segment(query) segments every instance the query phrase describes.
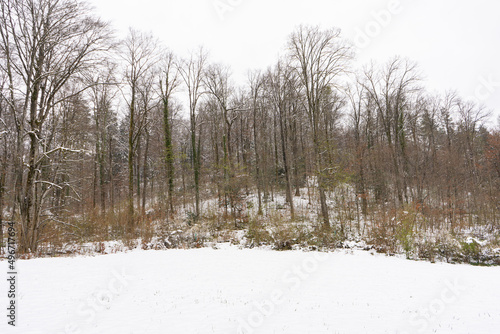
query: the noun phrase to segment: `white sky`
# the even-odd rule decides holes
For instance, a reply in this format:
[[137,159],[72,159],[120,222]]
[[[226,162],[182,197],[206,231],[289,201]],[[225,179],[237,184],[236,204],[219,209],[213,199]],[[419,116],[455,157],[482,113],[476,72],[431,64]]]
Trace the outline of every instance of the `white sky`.
[[[494,110],[493,123],[500,114],[500,0],[312,0],[304,1],[282,0],[90,0],[99,16],[112,23],[119,36],[125,36],[129,27],[152,33],[179,56],[186,56],[192,50],[202,45],[210,52],[210,61],[231,65],[235,82],[244,84],[248,69],[265,69],[276,62],[279,54],[283,54],[288,35],[301,23],[340,28],[344,37],[354,42],[358,47],[356,64],[363,65],[373,59],[384,63],[396,54],[418,62],[426,84],[430,91],[443,92],[450,89],[457,90],[462,97],[475,97],[489,109]],[[360,35],[366,33],[369,37],[363,39]],[[382,12],[387,15],[375,15]]]

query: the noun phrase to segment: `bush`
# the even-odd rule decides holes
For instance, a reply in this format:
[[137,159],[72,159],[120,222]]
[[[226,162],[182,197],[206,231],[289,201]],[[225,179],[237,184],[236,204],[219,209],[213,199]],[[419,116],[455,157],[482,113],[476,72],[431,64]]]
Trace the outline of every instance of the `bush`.
[[461,244],[462,252],[464,256],[466,261],[470,263],[473,262],[470,260],[472,260],[477,263],[479,263],[481,259],[481,248],[480,244],[475,241],[477,240],[471,239],[473,240],[469,240],[459,243]]
[[402,211],[401,218],[397,225],[396,230],[396,238],[403,250],[408,260],[411,256],[414,248],[414,228],[417,218],[415,213],[411,211]]

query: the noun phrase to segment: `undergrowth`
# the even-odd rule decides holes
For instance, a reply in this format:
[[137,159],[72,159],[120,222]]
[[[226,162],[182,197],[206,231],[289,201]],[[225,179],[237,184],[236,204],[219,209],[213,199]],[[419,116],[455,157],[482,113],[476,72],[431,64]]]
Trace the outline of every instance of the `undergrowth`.
[[491,226],[471,231],[456,224],[454,230],[435,225],[436,219],[427,215],[415,206],[407,205],[400,209],[375,208],[365,217],[349,214],[334,206],[338,212],[332,212],[330,225],[325,225],[310,206],[296,207],[295,220],[290,217],[287,203],[267,203],[263,213],[258,213],[252,200],[245,200],[245,210],[240,210],[235,214],[214,204],[205,207],[202,216],[196,217],[189,209],[181,210],[173,215],[167,214],[160,205],[153,207],[135,219],[135,225],[130,228],[125,210],[103,213],[96,211],[83,216],[68,217],[65,224],[48,224],[45,232],[46,240],[42,240],[36,253],[20,254],[20,258],[112,253],[136,248],[147,249],[200,248],[228,242],[246,248],[265,247],[280,251],[296,249],[319,250],[331,250],[341,248],[373,249],[380,253],[391,255],[400,254],[411,260],[443,261],[450,263],[468,263],[476,265],[500,265],[500,231]]

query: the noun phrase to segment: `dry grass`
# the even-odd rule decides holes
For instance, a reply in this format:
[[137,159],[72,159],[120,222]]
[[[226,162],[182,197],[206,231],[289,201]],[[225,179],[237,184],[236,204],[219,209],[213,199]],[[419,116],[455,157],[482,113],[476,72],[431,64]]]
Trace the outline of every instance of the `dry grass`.
[[64,221],[48,221],[43,231],[40,246],[35,254],[24,254],[23,257],[60,256],[75,254],[101,254],[137,248],[148,249],[195,248],[208,246],[218,243],[228,242],[248,247],[266,246],[276,250],[303,249],[333,249],[341,247],[348,247],[346,241],[360,243],[388,255],[403,254],[409,259],[422,259],[430,261],[463,262],[478,264],[500,264],[500,230],[490,225],[481,225],[475,217],[468,217],[464,214],[455,216],[453,223],[447,221],[448,213],[444,210],[413,205],[407,205],[400,209],[375,207],[364,217],[345,207],[344,201],[332,205],[331,226],[326,226],[318,220],[317,213],[311,206],[296,206],[295,220],[291,219],[288,206],[278,202],[266,202],[264,214],[259,215],[255,204],[246,198],[241,200],[244,209],[232,214],[219,205],[215,198],[205,204],[202,216],[195,219],[192,213],[179,207],[175,215],[167,216],[162,206],[154,206],[135,217],[136,225],[132,230],[127,225],[128,217],[124,209],[103,214],[98,211],[91,211],[85,216],[69,217]]

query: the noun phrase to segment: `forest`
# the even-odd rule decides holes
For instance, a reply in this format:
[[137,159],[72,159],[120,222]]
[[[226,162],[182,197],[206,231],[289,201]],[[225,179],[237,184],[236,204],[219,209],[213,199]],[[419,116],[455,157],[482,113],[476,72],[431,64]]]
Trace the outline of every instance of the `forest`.
[[0,11],[0,227],[0,246],[5,252],[8,224],[15,226],[18,253],[28,256],[47,256],[81,251],[88,244],[98,250],[105,241],[120,241],[131,247],[136,243],[143,248],[186,248],[206,246],[212,242],[229,241],[250,247],[267,245],[280,250],[302,247],[316,249],[345,247],[349,242],[389,254],[400,253],[410,258],[491,264],[500,264],[500,127],[489,124],[491,112],[478,101],[465,99],[452,90],[440,93],[427,91],[422,68],[410,59],[396,56],[384,62],[357,66],[355,49],[336,27],[298,26],[283,43],[282,54],[270,68],[249,70],[246,82],[234,83],[231,67],[210,60],[209,50],[199,47],[183,58],[152,34],[132,29],[124,40],[117,39],[111,25],[97,17],[87,3],[77,0],[1,0]]

